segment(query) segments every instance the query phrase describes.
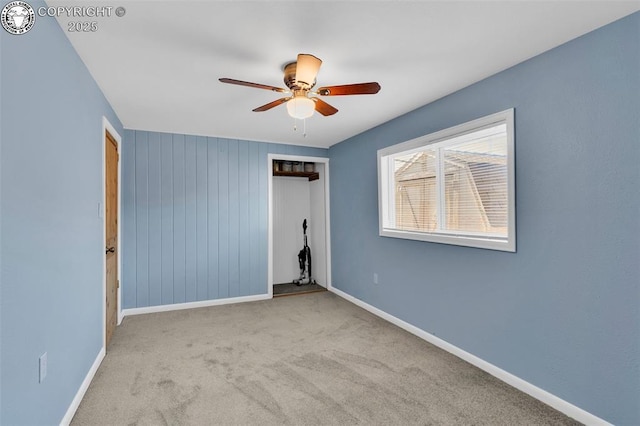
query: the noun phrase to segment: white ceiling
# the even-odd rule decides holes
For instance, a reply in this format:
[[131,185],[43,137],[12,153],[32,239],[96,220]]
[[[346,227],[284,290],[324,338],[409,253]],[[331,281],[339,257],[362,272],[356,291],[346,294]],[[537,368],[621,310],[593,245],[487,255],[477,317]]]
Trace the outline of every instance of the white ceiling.
[[[67,33],[68,17],[60,16],[58,21],[126,128],[324,147],[332,145],[446,95],[640,9],[640,1],[274,1],[99,1],[89,4],[126,7],[125,16],[97,18],[98,30],[92,33]],[[310,53],[324,60],[317,79],[318,86],[377,81],[383,87],[377,95],[322,98],[341,111],[327,118],[317,114],[306,120],[307,136],[303,137],[301,129],[296,132],[284,105],[257,114],[250,110],[283,96],[275,92],[220,83],[217,78],[224,77],[284,87],[282,66],[295,59],[298,53]],[[49,6],[68,6],[82,2],[49,0]]]

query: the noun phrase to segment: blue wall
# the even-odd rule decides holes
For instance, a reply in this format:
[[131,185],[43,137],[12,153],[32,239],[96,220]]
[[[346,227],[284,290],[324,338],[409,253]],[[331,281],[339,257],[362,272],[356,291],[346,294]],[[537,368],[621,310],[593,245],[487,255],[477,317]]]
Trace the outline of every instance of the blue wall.
[[327,150],[238,140],[127,130],[125,134],[122,158],[122,201],[123,207],[122,288],[124,309],[262,294],[267,294],[267,153],[327,157]]
[[[102,196],[102,115],[106,117],[122,133],[121,124],[54,18],[38,18],[30,33],[16,37],[0,30],[1,63],[0,138],[0,331],[1,335],[0,384],[1,394],[0,423],[7,425],[30,424],[59,424],[102,346],[102,309],[103,221],[98,216],[98,205]],[[42,384],[38,384],[38,357],[46,351],[48,355],[48,375]],[[34,9],[45,4],[40,2],[30,2]]]
[[[640,13],[636,13],[412,112],[330,148],[331,174],[332,275],[335,287],[431,333],[602,418],[617,424],[640,425],[640,190]],[[378,233],[376,150],[511,107],[515,108],[516,154],[517,254],[380,237]],[[379,286],[372,283],[373,272],[379,273]]]

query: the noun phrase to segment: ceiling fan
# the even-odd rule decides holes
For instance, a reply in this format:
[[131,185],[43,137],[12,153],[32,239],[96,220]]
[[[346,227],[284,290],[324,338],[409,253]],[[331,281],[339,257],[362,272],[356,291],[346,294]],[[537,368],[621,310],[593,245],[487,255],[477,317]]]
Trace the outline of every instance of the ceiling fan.
[[377,94],[381,87],[377,82],[373,82],[321,87],[313,90],[316,83],[316,78],[322,62],[319,58],[309,54],[299,54],[296,61],[284,65],[284,82],[288,89],[267,85],[220,77],[219,82],[276,91],[290,95],[253,109],[254,112],[264,112],[286,102],[289,115],[298,119],[309,118],[315,110],[326,117],[335,114],[339,110],[320,99],[312,95],[329,96]]

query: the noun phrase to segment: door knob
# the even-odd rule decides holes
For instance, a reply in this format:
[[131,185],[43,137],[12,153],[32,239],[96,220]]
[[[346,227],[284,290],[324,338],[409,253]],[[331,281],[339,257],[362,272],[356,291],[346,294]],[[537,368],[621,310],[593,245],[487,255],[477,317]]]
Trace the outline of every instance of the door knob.
[[105,254],[106,253],[114,253],[115,251],[115,247],[109,247],[111,248],[106,248]]

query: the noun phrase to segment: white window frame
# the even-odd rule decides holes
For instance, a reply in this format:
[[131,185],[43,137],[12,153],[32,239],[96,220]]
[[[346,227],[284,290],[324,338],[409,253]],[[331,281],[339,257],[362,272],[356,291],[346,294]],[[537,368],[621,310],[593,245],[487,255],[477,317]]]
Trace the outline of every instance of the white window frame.
[[[381,236],[488,249],[511,252],[516,252],[515,169],[514,109],[509,109],[497,113],[385,148],[377,151],[378,177],[379,236]],[[431,149],[446,146],[450,139],[500,124],[506,124],[507,130],[507,173],[508,215],[507,237],[497,237],[482,233],[441,231],[431,232],[400,230],[386,225],[395,222],[395,181],[388,173],[394,168],[391,163],[394,154],[402,153],[427,147]],[[440,200],[444,194],[439,194]],[[439,208],[443,208],[442,202]],[[439,185],[441,189],[445,186]]]

